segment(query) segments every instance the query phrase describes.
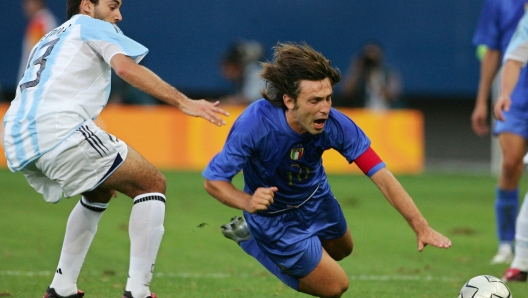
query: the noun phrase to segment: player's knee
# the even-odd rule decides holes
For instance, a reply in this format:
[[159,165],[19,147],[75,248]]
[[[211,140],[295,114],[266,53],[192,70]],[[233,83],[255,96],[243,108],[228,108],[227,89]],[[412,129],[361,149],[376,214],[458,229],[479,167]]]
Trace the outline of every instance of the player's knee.
[[325,247],[325,249],[332,258],[333,259],[337,261],[340,261],[347,257],[352,253],[353,249],[353,243],[348,244],[348,243],[345,245],[336,246],[330,247]]
[[338,261],[343,259],[347,257],[352,253],[353,249],[353,247],[351,246],[349,247],[344,247],[342,250],[340,256],[339,254],[339,259],[335,259]]
[[113,196],[114,193],[113,190],[101,188],[97,188],[93,190],[82,194],[84,198],[88,201],[92,203],[102,203],[104,204],[109,202]]
[[158,171],[156,186],[158,188],[157,192],[159,192],[165,194],[166,190],[166,177],[162,174],[159,172]]
[[351,254],[352,250],[352,247],[341,247],[332,251],[327,251],[332,258],[333,259],[336,261],[340,261],[342,260]]
[[516,158],[514,158],[510,156],[511,157],[505,157],[503,158],[502,167],[503,171],[507,174],[511,173],[515,173],[522,169],[522,159]]
[[348,290],[349,286],[349,282],[348,278],[344,279],[341,279],[328,286],[325,291],[321,297],[334,298],[340,297]]

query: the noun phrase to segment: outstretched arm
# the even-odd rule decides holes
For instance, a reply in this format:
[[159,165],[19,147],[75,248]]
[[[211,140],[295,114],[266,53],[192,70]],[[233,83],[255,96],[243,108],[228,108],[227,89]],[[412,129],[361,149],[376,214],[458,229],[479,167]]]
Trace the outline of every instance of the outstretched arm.
[[510,107],[511,103],[511,94],[518,82],[521,70],[523,63],[519,61],[508,59],[505,63],[502,71],[500,84],[501,90],[499,98],[497,102],[494,107],[494,112],[495,116],[498,120],[505,121],[502,111],[508,111]]
[[272,187],[266,188],[262,187],[258,188],[252,196],[244,192],[239,190],[230,182],[221,180],[212,180],[206,179],[204,185],[205,188],[208,193],[222,203],[228,206],[252,213],[255,213],[260,210],[268,210],[269,205],[273,203],[274,194],[277,190],[277,187]]
[[371,179],[381,191],[394,208],[400,212],[414,231],[417,237],[418,251],[422,251],[425,246],[429,244],[441,248],[449,248],[451,245],[451,241],[446,237],[432,229],[427,222],[409,195],[397,180],[387,168],[383,168],[370,177]]
[[229,114],[224,110],[218,107],[219,102],[211,103],[205,100],[192,100],[172,86],[164,81],[152,71],[145,67],[137,64],[133,59],[123,54],[115,54],[110,61],[111,66],[118,76],[133,86],[171,105],[175,106],[188,115],[197,117],[201,117],[219,126],[225,125],[225,121],[217,114],[228,116]]

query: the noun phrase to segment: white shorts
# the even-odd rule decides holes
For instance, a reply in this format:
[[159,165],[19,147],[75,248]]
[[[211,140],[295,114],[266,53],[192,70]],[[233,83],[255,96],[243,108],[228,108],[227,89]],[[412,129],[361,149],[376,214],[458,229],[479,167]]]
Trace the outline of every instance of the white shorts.
[[53,149],[29,164],[21,170],[29,184],[38,192],[42,194],[47,202],[56,203],[62,199],[64,193],[64,197],[71,197],[94,189],[113,173],[123,162],[126,158],[128,151],[126,143],[97,127],[93,121],[87,120],[71,135]]

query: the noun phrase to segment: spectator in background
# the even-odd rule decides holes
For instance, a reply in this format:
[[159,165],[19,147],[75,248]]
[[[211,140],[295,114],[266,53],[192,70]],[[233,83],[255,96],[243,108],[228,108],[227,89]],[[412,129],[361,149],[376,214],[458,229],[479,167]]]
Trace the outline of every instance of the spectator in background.
[[225,97],[222,102],[230,104],[249,104],[258,99],[262,98],[260,92],[266,85],[259,75],[262,69],[260,63],[264,55],[264,50],[261,44],[255,41],[238,41],[230,46],[222,58],[221,63],[221,68],[222,76],[227,80],[232,83],[233,89],[229,96]]
[[[513,243],[515,236],[515,224],[519,206],[519,182],[523,169],[523,164],[522,160],[526,150],[528,135],[528,111],[526,107],[526,100],[528,93],[528,72],[524,68],[520,74],[520,82],[511,95],[513,104],[509,110],[504,112],[504,121],[500,120],[495,121],[493,133],[498,136],[502,154],[502,163],[496,191],[495,211],[497,231],[499,243],[498,251],[491,261],[493,263],[510,263],[514,256]],[[525,10],[526,0],[486,0],[483,7],[477,29],[473,38],[473,43],[477,46],[485,45],[487,49],[482,59],[478,91],[474,109],[471,116],[472,128],[479,137],[489,134],[488,117],[489,98],[494,79],[497,75],[501,66],[501,60],[515,29]]]
[[385,110],[396,107],[402,104],[400,96],[401,94],[401,79],[399,73],[385,65],[382,47],[378,43],[372,42],[368,42],[363,47],[359,54],[352,62],[343,81],[343,84],[336,105],[347,107],[357,107],[366,108],[374,110]]
[[45,0],[22,0],[23,10],[26,17],[29,21],[25,31],[23,42],[22,55],[18,74],[17,81],[21,79],[26,68],[30,53],[34,45],[47,33],[57,27],[57,22],[54,16],[47,8]]

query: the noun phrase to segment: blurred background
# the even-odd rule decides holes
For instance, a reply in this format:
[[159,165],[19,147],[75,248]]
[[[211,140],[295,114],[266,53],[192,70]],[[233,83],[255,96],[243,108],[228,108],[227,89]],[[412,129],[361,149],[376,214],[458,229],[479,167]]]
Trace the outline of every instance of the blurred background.
[[[475,46],[471,42],[483,4],[483,0],[453,0],[435,1],[403,0],[393,1],[371,0],[271,0],[263,1],[245,0],[216,1],[208,0],[180,1],[175,0],[143,1],[124,0],[122,9],[123,19],[119,26],[126,35],[146,46],[150,51],[142,63],[192,98],[222,99],[233,94],[234,84],[223,72],[222,62],[237,41],[257,41],[262,47],[261,60],[271,59],[272,48],[278,41],[306,42],[326,56],[345,75],[353,66],[365,43],[374,42],[382,48],[384,62],[399,73],[399,86],[398,109],[418,110],[423,116],[424,170],[462,170],[490,172],[491,137],[477,137],[471,130],[470,116],[473,108],[478,83],[479,67]],[[7,103],[13,99],[17,83],[17,73],[21,57],[22,41],[27,23],[20,0],[0,0],[0,83],[2,90],[0,101]],[[59,24],[65,21],[66,0],[46,0],[48,7],[56,17]],[[115,100],[123,104],[126,100]]]

